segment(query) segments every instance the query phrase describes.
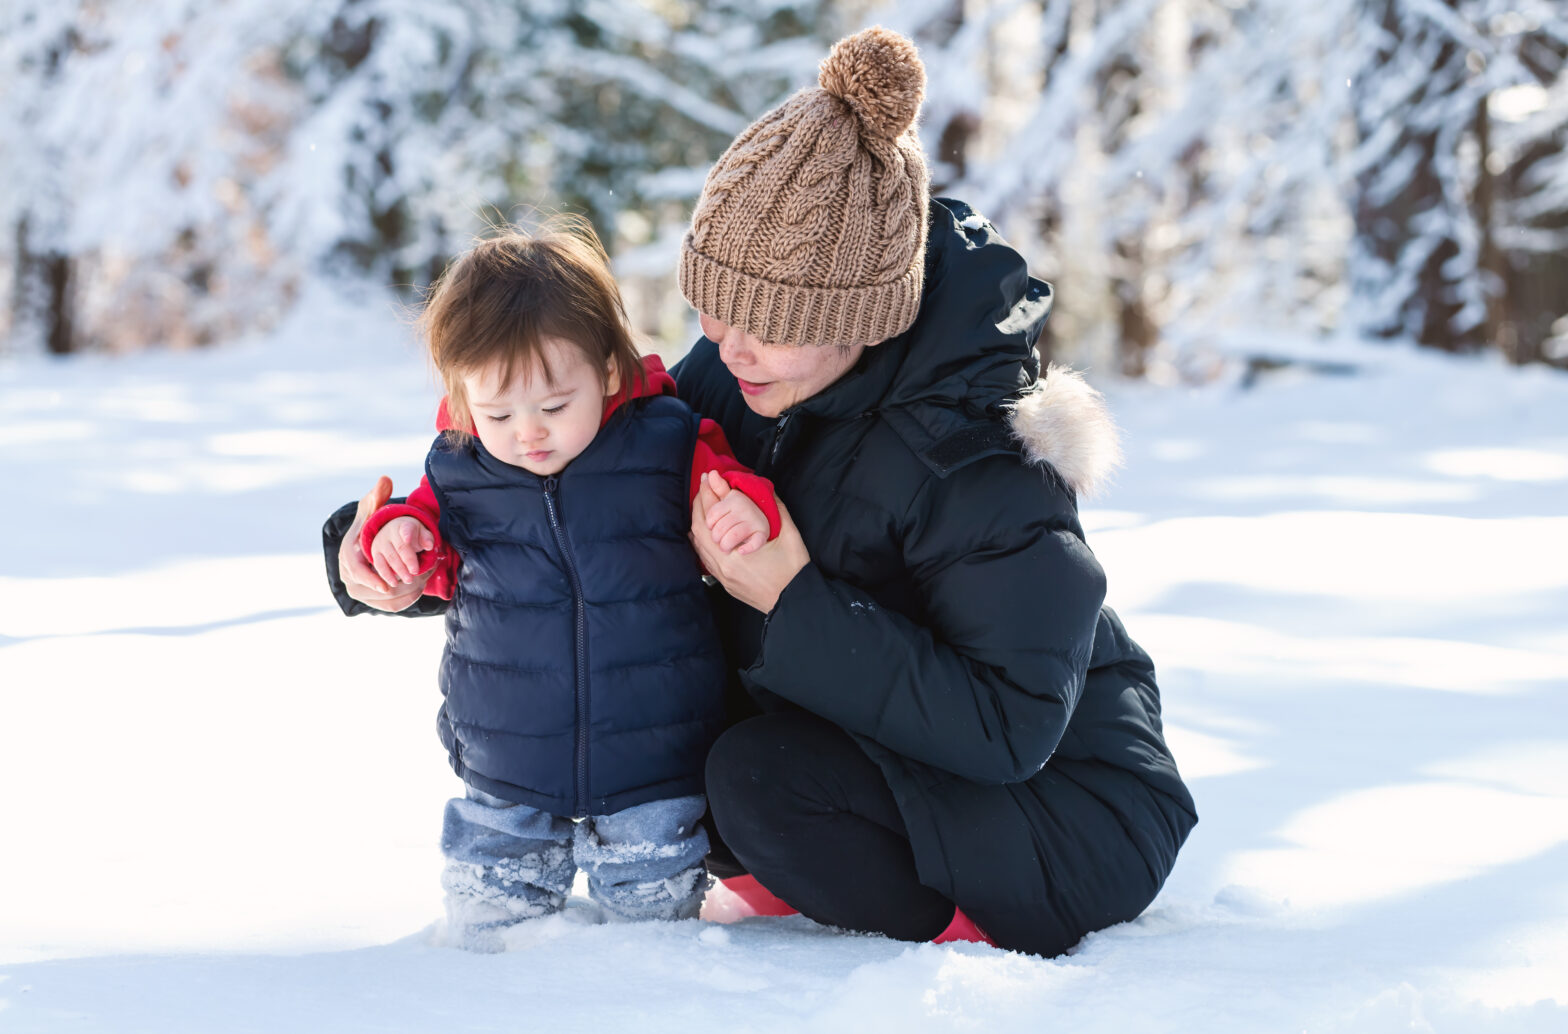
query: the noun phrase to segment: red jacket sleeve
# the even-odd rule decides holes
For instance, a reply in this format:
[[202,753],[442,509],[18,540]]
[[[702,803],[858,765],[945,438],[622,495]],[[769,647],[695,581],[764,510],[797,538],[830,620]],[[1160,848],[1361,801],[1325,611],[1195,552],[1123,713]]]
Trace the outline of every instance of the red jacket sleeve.
[[460,557],[448,548],[439,531],[439,504],[427,478],[422,478],[420,484],[408,497],[405,503],[384,505],[369,516],[360,534],[360,550],[369,559],[375,536],[386,524],[397,517],[408,516],[420,521],[430,532],[435,542],[434,548],[420,552],[418,573],[432,572],[424,588],[424,594],[450,600],[453,594]]
[[714,420],[703,418],[700,423],[697,443],[694,451],[690,487],[690,500],[694,500],[708,471],[717,471],[732,487],[741,491],[758,506],[768,521],[770,541],[778,535],[781,524],[773,487],[769,480],[750,471],[734,457],[721,427]]

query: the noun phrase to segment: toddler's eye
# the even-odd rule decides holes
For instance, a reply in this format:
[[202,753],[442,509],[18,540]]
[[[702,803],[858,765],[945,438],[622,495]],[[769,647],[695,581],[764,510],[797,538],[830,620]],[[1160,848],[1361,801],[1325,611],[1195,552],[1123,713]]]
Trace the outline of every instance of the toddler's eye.
[[509,417],[509,415],[504,415],[486,414],[486,419],[490,421],[498,423],[505,422]]
[[566,408],[569,403],[563,403],[557,406],[544,408],[543,412],[553,415],[559,413]]

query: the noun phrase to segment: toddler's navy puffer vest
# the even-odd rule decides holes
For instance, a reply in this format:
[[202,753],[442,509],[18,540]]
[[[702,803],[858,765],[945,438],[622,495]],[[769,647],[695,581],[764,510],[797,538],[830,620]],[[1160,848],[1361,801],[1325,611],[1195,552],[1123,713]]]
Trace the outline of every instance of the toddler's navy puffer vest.
[[699,420],[685,404],[669,396],[652,396],[623,403],[583,453],[558,475],[544,479],[492,457],[476,440],[460,447],[438,439],[425,466],[441,508],[440,532],[462,558],[440,674],[443,703],[438,728],[454,769],[466,782],[499,797],[565,816],[605,815],[648,801],[700,793],[706,752],[722,727],[724,663],[698,561],[687,537],[690,524],[689,479]]

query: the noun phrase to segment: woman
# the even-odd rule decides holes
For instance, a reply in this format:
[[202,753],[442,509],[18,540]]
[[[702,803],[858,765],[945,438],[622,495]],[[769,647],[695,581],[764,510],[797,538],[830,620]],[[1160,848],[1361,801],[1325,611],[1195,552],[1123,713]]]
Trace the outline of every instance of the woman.
[[[719,877],[750,876],[813,920],[910,940],[930,940],[966,919],[1001,947],[1055,956],[1092,930],[1135,917],[1156,895],[1197,817],[1163,739],[1152,663],[1103,604],[1104,576],[1084,540],[1075,504],[1115,460],[1114,433],[1098,397],[1071,373],[1053,368],[1042,380],[1033,346],[1049,309],[1050,292],[984,220],[959,202],[929,199],[915,122],[925,77],[912,43],[874,28],[840,42],[823,65],[818,88],[803,91],[760,119],[736,140],[710,173],[683,247],[680,280],[706,335],[674,370],[681,397],[722,426],[740,459],[775,482],[783,525],[776,540],[748,556],[718,554],[697,534],[692,542],[725,591],[719,606],[726,654],[740,676],[729,727],[710,753],[705,777],[714,827],[724,846],[709,862]],[[413,586],[388,589],[340,535],[387,497],[385,481],[353,511],[340,510],[325,530],[344,609],[438,609]],[[705,489],[694,503],[694,529],[717,497]]]

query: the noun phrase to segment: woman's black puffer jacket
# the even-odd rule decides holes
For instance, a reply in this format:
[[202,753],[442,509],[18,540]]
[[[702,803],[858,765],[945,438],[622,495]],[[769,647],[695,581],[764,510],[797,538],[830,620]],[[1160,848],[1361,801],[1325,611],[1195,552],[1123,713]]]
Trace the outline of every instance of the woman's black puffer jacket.
[[981,924],[1048,911],[1061,922],[1041,925],[1028,950],[1057,955],[1087,932],[1137,915],[1155,896],[1197,816],[1164,740],[1153,664],[1104,604],[1105,578],[1081,531],[1075,500],[1115,461],[1115,432],[1096,393],[1070,372],[1054,368],[1042,379],[1033,346],[1050,307],[1050,288],[1028,276],[1023,259],[962,202],[934,200],[920,318],[906,333],[869,349],[846,377],[772,420],[752,414],[712,342],[703,339],[674,370],[682,398],[723,426],[738,457],[773,480],[812,557],[767,616],[729,600],[721,617],[727,651],[752,701],[765,709],[796,704],[848,730],[883,770],[908,825],[922,882],[952,898]]

